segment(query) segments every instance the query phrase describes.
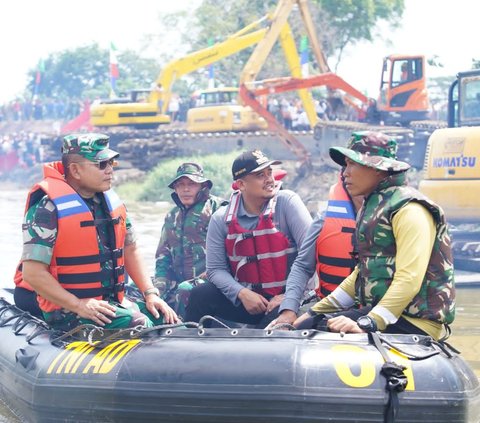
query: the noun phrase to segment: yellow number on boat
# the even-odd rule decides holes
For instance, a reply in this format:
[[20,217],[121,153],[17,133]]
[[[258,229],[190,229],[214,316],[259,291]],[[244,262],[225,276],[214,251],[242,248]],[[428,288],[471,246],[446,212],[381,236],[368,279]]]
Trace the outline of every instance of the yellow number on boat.
[[[368,351],[360,347],[351,345],[337,345],[332,347],[334,364],[336,372],[342,382],[349,386],[357,388],[362,388],[371,385],[374,381],[376,376],[375,365],[371,360],[371,356]],[[349,363],[355,361],[360,367],[360,372],[358,376],[353,374],[351,369]],[[355,360],[348,358],[354,356],[355,356]]]
[[[349,386],[357,388],[367,387],[373,383],[376,376],[375,363],[368,351],[358,346],[348,345],[337,345],[332,347],[334,366],[337,374],[343,383]],[[404,374],[406,375],[408,382],[406,389],[411,391],[415,390],[415,384],[414,377],[411,365],[407,357],[395,350],[391,349],[388,353],[392,356],[391,359],[397,364],[405,366]],[[348,363],[356,362],[360,367],[360,371],[358,375],[354,375]],[[349,358],[355,356],[354,360]]]
[[415,384],[414,377],[412,369],[410,362],[406,356],[395,350],[392,349],[387,352],[392,356],[392,361],[407,368],[403,371],[407,378],[408,382],[405,389],[411,391],[415,390]]

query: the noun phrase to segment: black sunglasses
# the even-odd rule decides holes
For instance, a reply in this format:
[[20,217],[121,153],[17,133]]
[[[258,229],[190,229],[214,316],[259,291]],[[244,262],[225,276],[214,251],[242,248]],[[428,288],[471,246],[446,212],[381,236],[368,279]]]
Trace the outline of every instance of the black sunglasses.
[[114,159],[113,158],[111,159],[102,161],[97,163],[92,163],[96,166],[101,170],[105,170],[109,164],[112,168],[117,166],[118,162]]
[[84,164],[96,166],[99,170],[105,170],[109,164],[112,168],[117,167],[118,163],[113,157],[112,159],[106,160],[99,162],[84,161],[80,162],[73,162],[69,165],[74,164]]

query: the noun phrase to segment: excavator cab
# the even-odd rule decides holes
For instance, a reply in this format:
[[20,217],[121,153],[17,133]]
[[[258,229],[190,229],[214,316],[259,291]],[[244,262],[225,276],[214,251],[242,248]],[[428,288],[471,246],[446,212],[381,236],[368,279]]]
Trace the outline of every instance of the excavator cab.
[[448,110],[448,127],[476,126],[480,126],[480,70],[471,70],[473,71],[459,72],[457,78],[452,84],[449,91]]
[[237,87],[224,87],[204,90],[197,92],[195,107],[189,109],[187,116],[187,130],[192,133],[199,132],[215,132],[246,131],[263,130],[267,128],[267,122],[249,107],[245,107],[238,103],[238,98],[239,92]]
[[445,211],[450,222],[480,222],[480,158],[480,151],[478,147],[480,139],[480,69],[458,73],[456,80],[450,85],[448,100],[448,128],[437,129],[429,138],[425,162],[424,177],[419,186],[420,190],[440,205]]
[[427,120],[430,107],[426,85],[425,70],[425,59],[423,55],[413,56],[390,55],[384,58],[383,62],[382,75],[380,86],[380,94],[377,102],[377,106],[380,118],[386,125],[396,125],[407,126],[412,121]]

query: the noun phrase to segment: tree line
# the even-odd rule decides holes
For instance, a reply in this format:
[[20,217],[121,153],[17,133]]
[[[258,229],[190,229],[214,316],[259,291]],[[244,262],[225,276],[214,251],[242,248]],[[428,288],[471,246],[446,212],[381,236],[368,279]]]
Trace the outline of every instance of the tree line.
[[[279,0],[239,0],[228,2],[221,0],[204,0],[193,13],[186,10],[163,15],[159,18],[161,31],[147,35],[146,41],[160,50],[166,33],[176,33],[178,46],[175,50],[176,54],[163,54],[157,59],[142,57],[138,52],[131,50],[121,51],[118,55],[119,78],[117,82],[117,94],[125,93],[132,89],[150,88],[160,72],[162,65],[180,54],[198,50],[226,38],[248,24],[273,11]],[[404,10],[404,0],[311,0],[309,5],[323,52],[335,69],[341,60],[344,49],[361,41],[372,41],[379,35],[379,22],[386,22],[392,29],[400,25]],[[40,77],[38,68],[33,66],[29,72],[29,82],[24,91],[24,98],[32,98],[34,93],[43,98],[86,99],[107,98],[110,92],[109,51],[95,43],[85,46],[50,53],[43,62]],[[252,52],[250,48],[215,63],[215,78],[217,85],[236,86],[243,66]],[[287,67],[280,48],[276,46],[262,69],[259,79],[288,75]],[[208,75],[205,71],[195,72],[176,82],[175,90],[179,95],[187,97],[194,91],[206,87]],[[298,44],[305,32],[299,13],[294,10],[288,18]],[[478,67],[479,62],[474,60],[471,67]],[[439,83],[448,84],[448,79]]]

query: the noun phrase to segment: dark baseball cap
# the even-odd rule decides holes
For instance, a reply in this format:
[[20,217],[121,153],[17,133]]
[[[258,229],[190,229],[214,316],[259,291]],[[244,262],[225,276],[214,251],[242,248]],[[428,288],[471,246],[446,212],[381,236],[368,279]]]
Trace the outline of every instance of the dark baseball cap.
[[262,151],[258,150],[250,151],[244,152],[237,157],[234,161],[232,167],[232,175],[234,180],[239,179],[251,173],[257,172],[266,168],[273,165],[277,165],[283,162],[276,160],[270,160]]

